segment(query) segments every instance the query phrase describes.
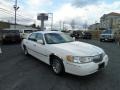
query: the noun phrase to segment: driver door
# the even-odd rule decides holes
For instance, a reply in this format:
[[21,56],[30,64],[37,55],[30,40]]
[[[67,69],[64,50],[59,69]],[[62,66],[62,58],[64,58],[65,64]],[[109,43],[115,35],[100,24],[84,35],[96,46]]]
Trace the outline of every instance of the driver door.
[[49,64],[49,52],[46,47],[45,42],[43,36],[43,34],[39,33],[38,33],[36,37],[36,40],[39,41],[37,40],[42,40],[44,42],[42,44],[38,43],[39,42],[36,42],[35,48],[34,48],[36,52],[36,57],[42,61],[48,64]]

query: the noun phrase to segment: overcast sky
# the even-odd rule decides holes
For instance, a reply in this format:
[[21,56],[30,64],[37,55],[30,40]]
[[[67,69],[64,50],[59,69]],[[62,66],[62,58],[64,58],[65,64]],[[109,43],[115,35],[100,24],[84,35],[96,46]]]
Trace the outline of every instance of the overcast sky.
[[[54,22],[55,24],[59,22],[59,21],[63,21],[68,22],[73,19],[77,20],[75,21],[81,24],[87,22],[88,24],[92,24],[96,22],[96,21],[99,22],[100,18],[103,14],[106,14],[111,12],[115,12],[120,13],[120,0],[18,0],[18,6],[20,7],[18,11],[17,11],[19,15],[17,20],[22,23],[23,22],[27,21],[27,23],[35,22],[37,20],[35,20],[38,13],[43,13],[41,12],[49,13],[53,13],[54,15]],[[0,16],[0,20],[12,21],[14,19],[12,14],[9,14],[10,13],[13,13],[14,15],[14,11],[13,7],[14,3],[15,0],[0,0],[0,11],[1,15]],[[4,12],[3,9],[5,9],[9,11]],[[20,17],[23,16],[23,18]],[[1,9],[2,7],[2,10]]]

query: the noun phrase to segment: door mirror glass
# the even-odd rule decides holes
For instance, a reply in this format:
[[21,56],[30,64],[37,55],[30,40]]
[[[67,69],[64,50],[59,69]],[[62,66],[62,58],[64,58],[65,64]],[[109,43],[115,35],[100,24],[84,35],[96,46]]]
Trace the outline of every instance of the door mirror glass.
[[44,44],[43,40],[37,40],[37,43],[42,44]]
[[73,38],[74,42],[76,40],[74,36]]

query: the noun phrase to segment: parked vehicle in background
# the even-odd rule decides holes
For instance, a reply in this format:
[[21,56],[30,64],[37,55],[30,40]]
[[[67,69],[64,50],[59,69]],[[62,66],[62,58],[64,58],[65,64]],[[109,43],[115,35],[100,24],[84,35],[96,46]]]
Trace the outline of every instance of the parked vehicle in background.
[[70,36],[76,38],[74,39],[78,39],[82,38],[82,31],[73,31]]
[[70,36],[71,36],[71,32],[69,31],[60,31],[62,32]]
[[74,31],[71,33],[71,37],[75,37],[75,39],[91,39],[92,38],[92,34],[88,32],[80,31]]
[[92,39],[92,34],[88,32],[83,32],[82,35],[82,39]]
[[101,43],[103,41],[115,41],[115,36],[113,32],[111,31],[113,30],[106,30],[101,33],[103,34],[100,34],[100,39]]
[[31,33],[35,31],[36,30],[18,30],[20,31],[20,35],[22,39],[28,38],[26,37]]
[[69,36],[61,32],[55,31],[38,31],[40,32],[35,32],[29,35],[28,38],[24,39],[22,42],[22,48],[24,52],[25,55],[27,55],[29,54],[33,56],[51,66],[54,73],[56,74],[60,74],[64,72],[65,72],[77,75],[83,76],[91,74],[96,72],[106,67],[108,63],[108,57],[104,50],[98,47],[87,43],[76,41],[75,41]]
[[2,35],[1,38],[2,36],[2,43],[13,42],[20,42],[21,40],[19,30],[2,30],[0,31]]
[[119,46],[120,44],[120,30],[118,30],[115,34],[115,41]]
[[60,30],[54,29],[50,30],[53,31],[58,31]]

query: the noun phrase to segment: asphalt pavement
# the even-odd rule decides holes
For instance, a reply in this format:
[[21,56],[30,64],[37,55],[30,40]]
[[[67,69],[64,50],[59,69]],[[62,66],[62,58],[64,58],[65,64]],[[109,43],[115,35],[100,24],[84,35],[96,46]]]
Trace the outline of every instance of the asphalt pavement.
[[31,56],[25,56],[22,50],[21,49],[20,44],[15,44],[3,45],[1,46],[2,52],[2,54],[0,54],[0,90],[120,90],[120,46],[116,45],[115,43],[107,42],[101,42],[94,40],[82,40],[82,41],[96,45],[104,49],[107,54],[108,54],[109,58],[109,63],[105,70],[103,70],[91,75],[82,77],[69,74],[65,74],[61,76],[58,76],[53,73],[48,65],[45,64]]
[[0,49],[0,55],[2,52],[1,47]]

